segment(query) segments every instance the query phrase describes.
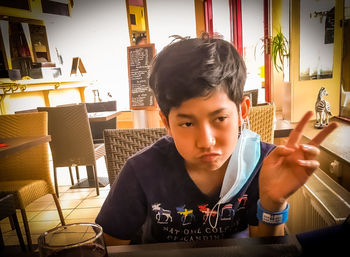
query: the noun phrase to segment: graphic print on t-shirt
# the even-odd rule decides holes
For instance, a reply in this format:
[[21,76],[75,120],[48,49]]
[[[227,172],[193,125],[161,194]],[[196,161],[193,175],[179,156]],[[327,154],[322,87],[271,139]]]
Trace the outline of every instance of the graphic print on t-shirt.
[[244,194],[228,203],[211,206],[207,203],[196,205],[181,204],[177,206],[172,207],[160,201],[158,201],[152,204],[153,221],[160,226],[156,230],[161,231],[159,235],[160,238],[166,238],[167,241],[189,241],[206,240],[221,239],[233,234],[244,230],[248,225],[243,217],[246,215],[246,207],[248,195]]
[[160,207],[161,203],[154,203],[156,204],[152,204],[152,209],[155,213],[156,211],[156,219],[158,224],[167,224],[172,221],[171,211],[170,210],[162,209],[164,208]]
[[221,210],[220,219],[224,221],[225,220],[230,220],[234,217],[235,213],[233,206],[233,204],[225,204],[223,208]]
[[198,205],[199,212],[200,211],[203,215],[203,224],[207,224],[206,223],[210,217],[215,217],[217,215],[217,211],[215,210],[211,210],[213,209],[208,208],[208,204],[203,204],[205,205]]
[[185,205],[184,205],[180,207],[176,207],[177,213],[181,215],[182,217],[181,216],[182,225],[185,226],[191,224],[195,217],[193,213],[193,209],[189,209],[185,208]]

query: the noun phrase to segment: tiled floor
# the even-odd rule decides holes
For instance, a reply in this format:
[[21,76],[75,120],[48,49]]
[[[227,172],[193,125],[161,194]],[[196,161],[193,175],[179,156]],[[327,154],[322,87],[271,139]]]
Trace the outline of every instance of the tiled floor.
[[[74,189],[70,189],[71,184],[69,176],[69,172],[68,168],[60,168],[58,171],[58,180],[60,196],[59,199],[66,223],[85,222],[94,222],[95,218],[99,211],[109,191],[110,187],[109,185],[100,188],[100,195],[97,197],[95,188]],[[26,210],[33,243],[35,245],[40,234],[56,226],[60,225],[60,221],[54,201],[51,195],[46,195],[27,206]],[[5,245],[19,245],[18,239],[15,230],[11,230],[9,219],[2,219],[0,223]],[[108,177],[104,159],[100,158],[97,162],[97,171],[99,177]],[[25,234],[20,210],[17,213],[24,239],[25,239]],[[84,167],[79,167],[79,173],[81,178],[86,177],[86,171]]]

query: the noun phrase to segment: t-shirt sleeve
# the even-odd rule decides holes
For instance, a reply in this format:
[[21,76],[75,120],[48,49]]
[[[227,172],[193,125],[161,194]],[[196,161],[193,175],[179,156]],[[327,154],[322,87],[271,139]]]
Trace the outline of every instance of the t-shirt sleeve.
[[129,159],[124,166],[117,180],[112,186],[110,191],[95,221],[98,224],[102,226],[104,232],[116,238],[124,240],[130,240],[138,232],[145,220],[147,211],[145,195],[142,189],[135,173],[138,171],[133,168],[133,164],[131,159]]

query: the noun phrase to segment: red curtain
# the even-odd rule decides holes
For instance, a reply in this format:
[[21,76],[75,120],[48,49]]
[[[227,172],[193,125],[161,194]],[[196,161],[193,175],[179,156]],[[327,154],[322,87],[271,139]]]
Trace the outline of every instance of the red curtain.
[[203,3],[204,7],[205,25],[206,32],[211,36],[213,35],[213,22],[212,5],[212,0],[204,0]]
[[231,43],[235,46],[237,50],[241,55],[243,54],[242,33],[242,19],[241,4],[241,0],[229,0],[230,16],[230,21],[231,39]]

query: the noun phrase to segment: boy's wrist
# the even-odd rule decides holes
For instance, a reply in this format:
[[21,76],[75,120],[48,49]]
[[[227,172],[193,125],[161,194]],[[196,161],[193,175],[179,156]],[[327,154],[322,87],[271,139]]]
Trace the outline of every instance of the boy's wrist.
[[289,205],[287,204],[285,209],[281,211],[276,211],[272,212],[267,210],[263,208],[260,202],[260,200],[258,200],[257,205],[257,213],[256,215],[258,220],[263,223],[267,225],[272,225],[274,226],[284,224],[288,219]]
[[262,207],[266,210],[270,211],[271,212],[277,212],[285,210],[287,205],[287,201],[286,200],[282,201],[275,201],[267,197],[261,197],[260,199],[260,203]]

